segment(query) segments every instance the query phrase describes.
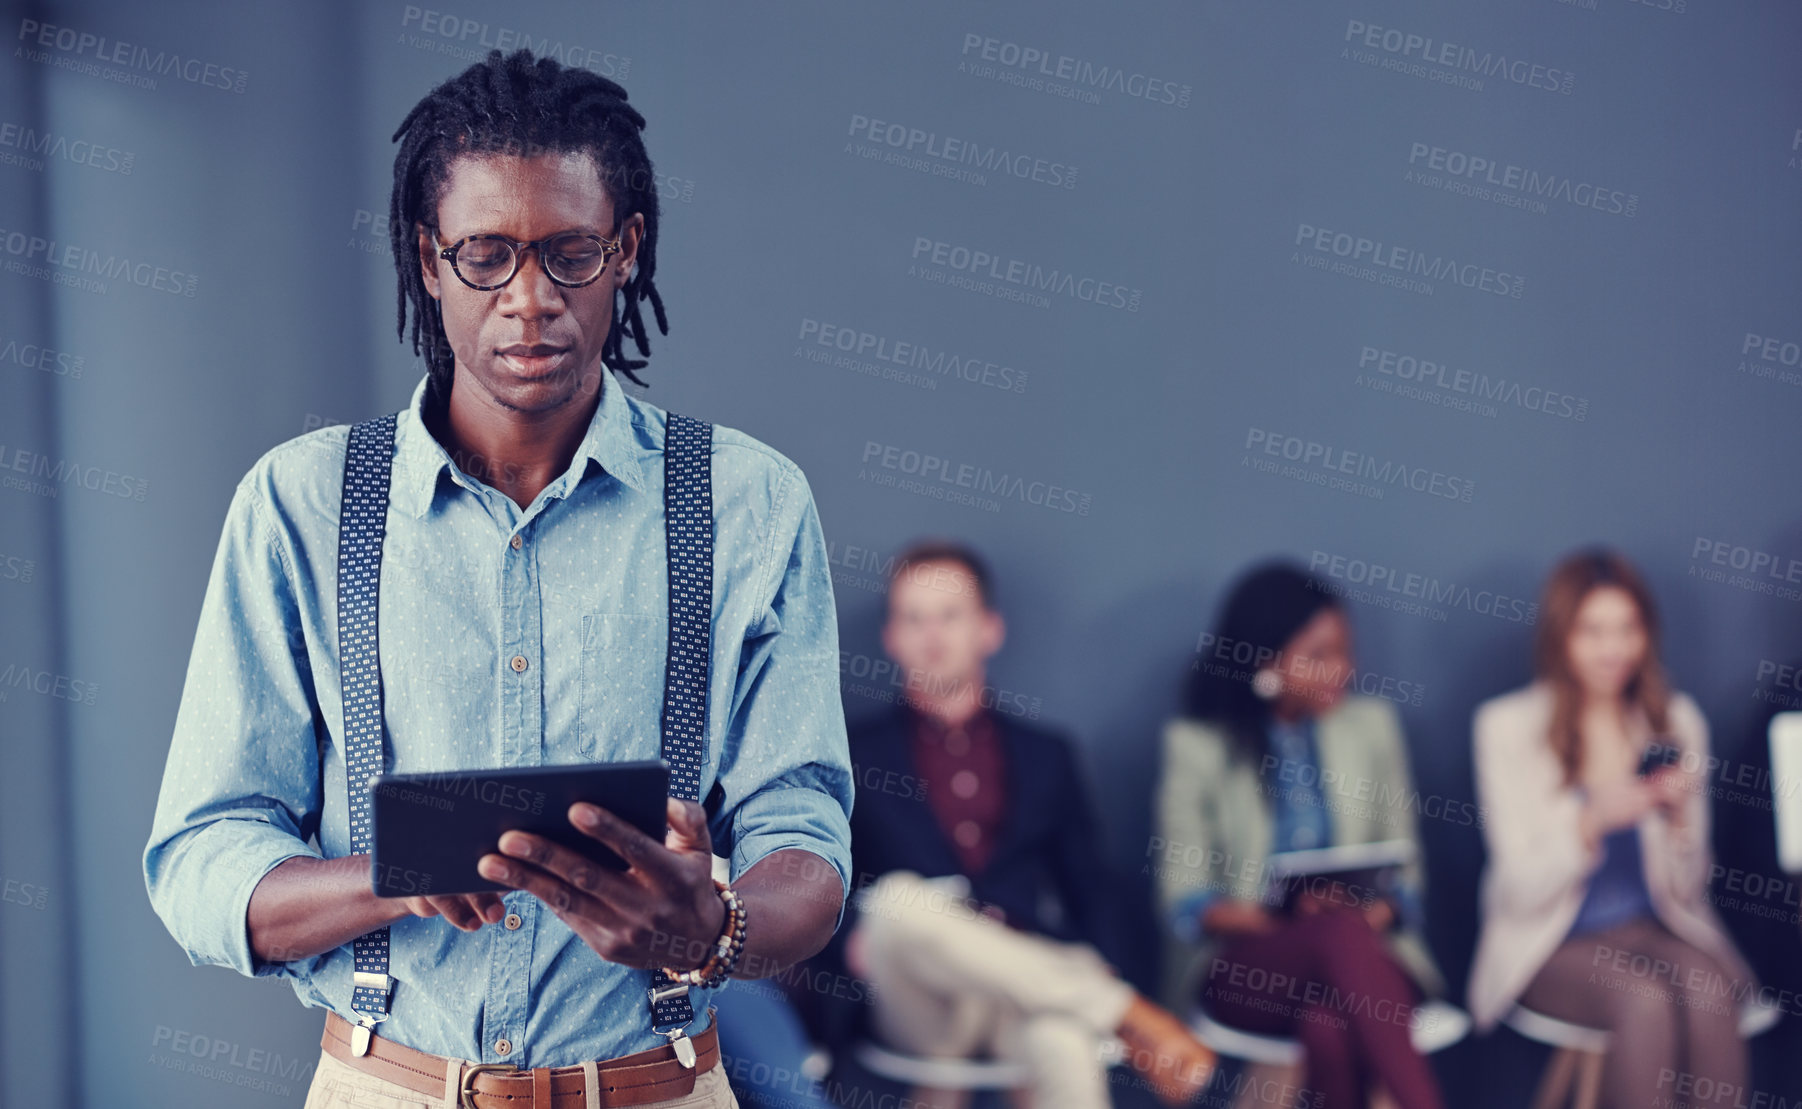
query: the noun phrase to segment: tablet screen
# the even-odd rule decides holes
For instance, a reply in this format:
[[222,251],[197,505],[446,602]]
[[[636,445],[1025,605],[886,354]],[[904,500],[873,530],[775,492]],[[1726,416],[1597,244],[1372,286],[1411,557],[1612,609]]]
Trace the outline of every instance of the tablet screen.
[[649,761],[496,768],[381,775],[370,785],[374,836],[372,886],[378,896],[395,897],[507,891],[513,888],[482,877],[475,866],[484,853],[498,853],[499,837],[509,828],[534,833],[580,853],[609,869],[624,870],[625,864],[614,851],[568,821],[568,807],[581,800],[606,808],[661,843],[666,833],[667,766],[660,760]]

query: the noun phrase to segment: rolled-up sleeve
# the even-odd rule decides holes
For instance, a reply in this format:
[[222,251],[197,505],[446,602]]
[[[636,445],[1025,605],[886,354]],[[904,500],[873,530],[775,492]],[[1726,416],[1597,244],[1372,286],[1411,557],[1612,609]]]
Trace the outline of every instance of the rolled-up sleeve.
[[760,596],[767,599],[745,635],[722,749],[718,785],[724,795],[709,827],[717,849],[729,845],[733,879],[774,851],[795,847],[819,855],[836,869],[848,895],[851,874],[849,817],[853,801],[853,779],[839,685],[837,622],[826,545],[810,487],[801,471],[790,464],[775,496],[772,534]]
[[317,827],[321,804],[312,679],[287,562],[266,515],[253,469],[234,492],[209,577],[142,868],[152,906],[194,965],[225,965],[248,977],[292,977],[300,963],[266,962],[253,956],[247,932],[247,907],[256,884],[278,863],[295,856],[321,857],[306,841]]

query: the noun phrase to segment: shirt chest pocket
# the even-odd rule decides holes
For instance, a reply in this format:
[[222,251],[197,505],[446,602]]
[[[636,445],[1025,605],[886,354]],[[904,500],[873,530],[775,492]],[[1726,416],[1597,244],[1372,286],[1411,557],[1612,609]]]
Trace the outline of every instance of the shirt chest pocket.
[[583,758],[598,761],[656,759],[661,753],[660,729],[667,647],[667,617],[660,615],[628,613],[595,613],[582,616],[578,714],[578,746]]

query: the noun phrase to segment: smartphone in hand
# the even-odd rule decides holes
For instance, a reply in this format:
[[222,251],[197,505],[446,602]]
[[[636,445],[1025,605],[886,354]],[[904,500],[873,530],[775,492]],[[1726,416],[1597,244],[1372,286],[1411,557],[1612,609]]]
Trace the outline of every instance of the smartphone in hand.
[[1675,738],[1668,736],[1655,736],[1648,743],[1642,753],[1637,770],[1638,777],[1647,778],[1657,770],[1679,763],[1683,753]]

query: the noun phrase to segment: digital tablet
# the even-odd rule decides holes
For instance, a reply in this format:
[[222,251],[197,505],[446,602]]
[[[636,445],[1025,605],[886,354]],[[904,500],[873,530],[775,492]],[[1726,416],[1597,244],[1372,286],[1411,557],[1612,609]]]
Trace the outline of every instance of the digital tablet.
[[506,830],[516,829],[540,835],[615,871],[627,869],[623,860],[610,848],[573,825],[567,817],[570,806],[580,800],[605,808],[661,843],[666,833],[667,765],[662,760],[496,768],[380,775],[370,784],[373,833],[372,887],[377,896],[398,897],[508,891],[513,888],[480,876],[476,862],[487,853],[499,853],[498,839]]
[[1266,858],[1263,903],[1285,913],[1292,912],[1296,900],[1305,892],[1337,905],[1365,904],[1375,897],[1391,895],[1402,868],[1414,860],[1417,853],[1414,843],[1405,839],[1275,853]]

